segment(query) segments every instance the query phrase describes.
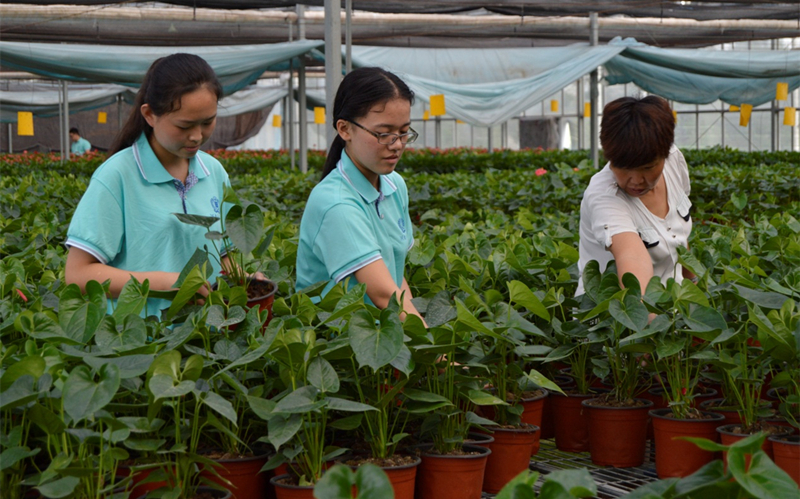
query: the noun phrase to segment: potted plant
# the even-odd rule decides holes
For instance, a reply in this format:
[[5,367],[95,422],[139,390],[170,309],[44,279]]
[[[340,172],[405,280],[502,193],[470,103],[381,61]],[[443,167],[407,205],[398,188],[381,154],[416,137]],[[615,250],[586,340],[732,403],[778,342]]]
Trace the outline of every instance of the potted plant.
[[[643,369],[643,355],[651,351],[652,347],[635,337],[653,325],[649,323],[649,312],[642,300],[641,287],[633,274],[623,276],[625,288],[621,290],[615,269],[607,269],[600,279],[591,279],[585,275],[586,292],[582,308],[589,302],[590,306],[578,314],[582,321],[597,321],[589,330],[602,342],[605,358],[594,362],[608,378],[611,387],[608,393],[599,397],[582,401],[582,405],[588,410],[590,451],[592,460],[595,464],[619,467],[640,466],[644,460],[647,430],[648,412],[653,402],[635,398],[641,390],[640,380]],[[602,301],[595,304],[592,296]]]
[[[267,311],[268,315],[267,324],[272,317],[272,305],[277,287],[275,283],[258,275],[259,260],[266,252],[272,240],[273,230],[264,233],[264,217],[260,207],[255,204],[249,204],[245,207],[231,187],[226,184],[223,188],[223,208],[224,218],[178,213],[173,214],[183,223],[204,227],[207,231],[206,237],[213,247],[214,251],[206,251],[206,255],[211,257],[219,268],[222,275],[222,281],[230,286],[236,286],[246,290],[246,300],[248,307],[257,307],[262,311]],[[223,288],[223,297],[231,300],[231,292]],[[220,221],[220,231],[214,231],[210,228]],[[226,210],[225,204],[231,205]]]

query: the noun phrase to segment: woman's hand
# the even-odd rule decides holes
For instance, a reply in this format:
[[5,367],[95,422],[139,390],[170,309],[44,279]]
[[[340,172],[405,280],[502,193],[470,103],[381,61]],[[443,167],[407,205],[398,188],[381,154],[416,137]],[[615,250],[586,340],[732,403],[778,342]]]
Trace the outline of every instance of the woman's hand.
[[383,260],[381,259],[362,267],[353,274],[359,282],[366,284],[367,288],[366,293],[375,306],[381,309],[385,308],[389,305],[392,295],[396,295],[398,300],[402,298],[402,307],[404,312],[400,316],[401,320],[405,320],[406,314],[412,314],[418,316],[427,328],[427,324],[412,302],[412,295],[405,278],[401,288],[396,285]]

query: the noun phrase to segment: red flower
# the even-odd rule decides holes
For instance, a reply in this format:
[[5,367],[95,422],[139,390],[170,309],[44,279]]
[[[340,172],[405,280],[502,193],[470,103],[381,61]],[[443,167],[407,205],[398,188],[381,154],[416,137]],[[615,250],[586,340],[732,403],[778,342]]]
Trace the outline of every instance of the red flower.
[[543,168],[540,168],[534,171],[536,176],[541,176],[547,173],[547,170]]
[[25,295],[20,289],[16,289],[17,292],[20,297],[23,301],[27,303],[28,301],[27,297]]
[[684,395],[688,394],[687,393],[687,388],[685,387],[684,386],[681,390],[681,394]]

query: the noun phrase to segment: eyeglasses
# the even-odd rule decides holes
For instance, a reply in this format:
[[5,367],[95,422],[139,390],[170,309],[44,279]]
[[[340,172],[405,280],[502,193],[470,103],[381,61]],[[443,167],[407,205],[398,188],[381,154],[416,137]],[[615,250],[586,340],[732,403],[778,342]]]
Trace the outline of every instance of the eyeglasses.
[[346,120],[372,135],[377,139],[379,144],[386,145],[392,145],[399,139],[402,144],[413,143],[418,137],[418,133],[410,128],[408,132],[402,134],[388,133],[379,133],[372,131],[353,121]]

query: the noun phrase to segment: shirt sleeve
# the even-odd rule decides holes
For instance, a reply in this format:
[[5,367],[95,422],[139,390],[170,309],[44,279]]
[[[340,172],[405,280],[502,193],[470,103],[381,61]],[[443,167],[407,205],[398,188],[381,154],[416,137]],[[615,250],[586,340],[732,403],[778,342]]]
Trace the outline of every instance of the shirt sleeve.
[[382,258],[379,244],[366,214],[357,207],[345,204],[338,204],[326,211],[312,247],[314,254],[323,262],[329,276],[334,282],[338,282],[369,264]]
[[124,234],[123,212],[118,199],[107,185],[94,177],[90,182],[89,186],[78,204],[68,229],[66,245],[72,247],[76,247],[90,254],[103,264],[107,264],[113,260],[121,250]]
[[685,158],[680,150],[676,146],[673,153],[678,173],[680,184],[687,196],[689,196],[691,191],[690,179],[688,167]]
[[618,197],[612,192],[599,193],[595,192],[590,194],[581,207],[581,217],[586,216],[590,221],[589,228],[594,239],[607,250],[611,247],[613,236],[626,232],[638,233],[631,210],[626,201]]

